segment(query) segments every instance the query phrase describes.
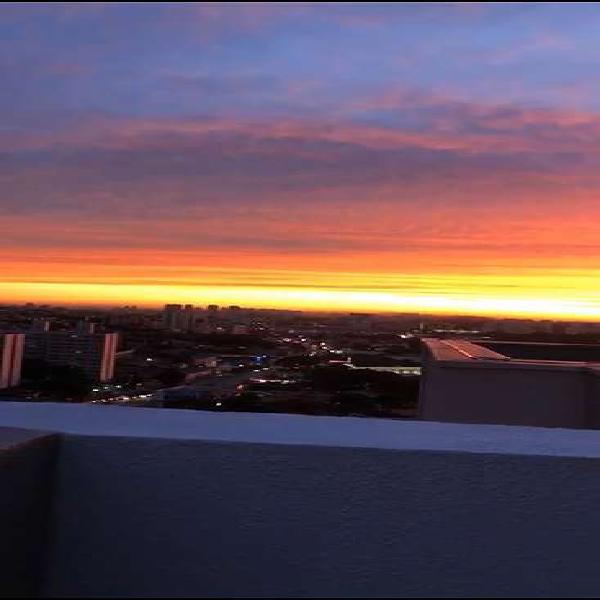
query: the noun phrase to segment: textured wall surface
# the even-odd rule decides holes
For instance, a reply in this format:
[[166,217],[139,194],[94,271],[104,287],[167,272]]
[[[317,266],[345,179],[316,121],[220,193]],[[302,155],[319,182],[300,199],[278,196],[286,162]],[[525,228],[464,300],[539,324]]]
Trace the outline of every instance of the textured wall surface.
[[596,515],[600,499],[600,460],[588,459],[269,445],[84,437],[70,437],[64,446],[60,476],[59,533],[46,592],[50,595],[275,597],[280,596],[575,596],[600,594],[597,557],[600,544],[600,523]]
[[190,411],[37,405],[20,406],[0,403],[0,423],[35,422],[36,427],[66,431],[61,443],[55,484],[54,541],[47,563],[44,596],[195,596],[240,597],[317,596],[575,597],[600,595],[600,575],[596,564],[600,542],[600,432],[594,431],[307,417],[277,415],[209,414]]

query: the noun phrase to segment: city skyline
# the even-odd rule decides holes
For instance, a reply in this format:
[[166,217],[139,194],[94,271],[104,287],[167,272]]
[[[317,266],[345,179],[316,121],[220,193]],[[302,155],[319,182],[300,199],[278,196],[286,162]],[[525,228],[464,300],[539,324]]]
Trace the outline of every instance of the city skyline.
[[159,306],[168,302],[343,311],[448,313],[516,317],[600,320],[599,170],[600,106],[597,81],[599,6],[595,4],[330,4],[16,5],[0,6],[0,74],[5,82],[0,93],[0,175],[3,192],[0,202],[0,302]]

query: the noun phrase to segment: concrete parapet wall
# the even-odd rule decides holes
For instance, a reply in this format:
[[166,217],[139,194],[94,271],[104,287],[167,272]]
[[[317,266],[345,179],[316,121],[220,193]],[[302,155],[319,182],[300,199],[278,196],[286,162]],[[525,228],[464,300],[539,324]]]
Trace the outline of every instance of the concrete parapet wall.
[[600,500],[600,433],[592,431],[278,415],[221,414],[157,409],[0,403],[0,424],[30,424],[62,432],[54,512],[55,535],[46,566],[44,596],[103,596],[332,597],[593,596],[600,594],[596,555],[600,530],[594,515]]

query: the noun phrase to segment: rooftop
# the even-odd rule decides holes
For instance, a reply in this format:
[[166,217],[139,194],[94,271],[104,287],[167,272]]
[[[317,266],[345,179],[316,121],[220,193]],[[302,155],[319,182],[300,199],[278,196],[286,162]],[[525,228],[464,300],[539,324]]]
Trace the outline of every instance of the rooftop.
[[600,345],[523,342],[478,340],[424,338],[423,342],[428,356],[434,360],[442,362],[446,361],[467,363],[470,367],[480,364],[490,367],[492,363],[506,368],[525,367],[573,368],[585,368],[600,373]]
[[532,425],[548,427],[600,428],[600,362],[594,362],[600,351],[600,347],[581,344],[558,344],[476,341],[453,339],[425,338],[423,342],[424,348],[423,373],[420,391],[420,416],[425,420],[471,423],[493,423],[511,425]]
[[516,359],[548,360],[570,362],[600,363],[600,345],[593,344],[560,343],[538,342],[477,340],[477,344],[511,358]]

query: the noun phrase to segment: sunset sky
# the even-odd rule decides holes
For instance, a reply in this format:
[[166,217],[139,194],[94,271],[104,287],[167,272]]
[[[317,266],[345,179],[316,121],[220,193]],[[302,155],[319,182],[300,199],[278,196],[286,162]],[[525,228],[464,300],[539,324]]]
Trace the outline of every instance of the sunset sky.
[[596,4],[269,4],[96,4],[86,5],[0,5],[0,302],[32,302],[159,305],[169,301],[310,309],[430,312],[600,319],[600,5]]

